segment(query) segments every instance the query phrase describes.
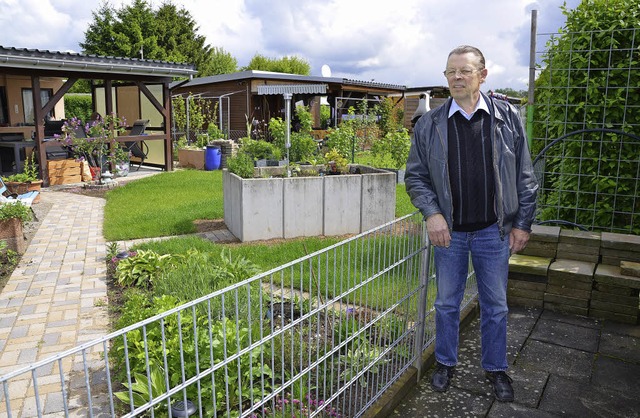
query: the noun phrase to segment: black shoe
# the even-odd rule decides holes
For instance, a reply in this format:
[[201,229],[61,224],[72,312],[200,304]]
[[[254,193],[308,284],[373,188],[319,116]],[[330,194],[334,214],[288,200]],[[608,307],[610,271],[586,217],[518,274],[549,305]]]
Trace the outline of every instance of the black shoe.
[[431,378],[431,386],[434,391],[439,392],[446,392],[450,384],[450,380],[453,375],[455,370],[454,366],[447,366],[440,363],[436,362],[436,368]]
[[489,381],[493,384],[494,392],[496,399],[501,402],[512,402],[514,399],[514,392],[513,388],[511,384],[513,380],[503,371],[497,371],[495,372],[486,372],[486,376]]

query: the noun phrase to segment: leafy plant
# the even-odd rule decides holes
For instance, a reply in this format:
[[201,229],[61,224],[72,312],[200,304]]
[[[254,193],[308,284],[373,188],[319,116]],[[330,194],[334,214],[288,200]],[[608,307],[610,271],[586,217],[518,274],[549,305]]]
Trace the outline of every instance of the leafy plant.
[[256,140],[249,138],[243,138],[241,141],[239,152],[245,153],[255,160],[264,159],[272,159],[279,160],[282,154],[279,148],[273,144],[262,140]]
[[131,256],[120,261],[117,266],[116,271],[116,278],[118,283],[123,287],[134,286],[143,288],[147,288],[154,283],[152,282],[156,279],[170,267],[174,267],[179,257],[168,254],[160,255],[153,251],[149,250],[139,250],[135,256]]
[[32,220],[32,213],[31,209],[27,206],[18,201],[14,202],[7,203],[0,205],[0,220],[3,220],[15,218],[20,219],[21,223],[25,224],[24,223]]
[[[299,131],[290,132],[290,147],[288,152],[290,162],[304,162],[308,161],[316,156],[318,146],[311,135],[312,123],[311,114],[305,106],[298,106],[296,109],[296,117],[299,122]],[[286,123],[280,118],[271,118],[269,122],[269,131],[273,139],[273,143],[280,149],[282,156],[287,155],[286,140]]]
[[402,128],[396,131],[388,132],[384,137],[374,140],[371,149],[374,159],[374,164],[378,167],[384,167],[388,159],[392,164],[392,168],[401,169],[406,163],[408,157],[411,144],[410,136],[406,128]]
[[[183,302],[187,302],[251,277],[259,271],[257,266],[242,256],[231,257],[230,251],[227,256],[224,250],[218,255],[213,252],[206,252],[195,249],[191,249],[176,263],[175,267],[165,272],[160,280],[155,281],[152,291],[156,295],[171,294]],[[242,310],[251,304],[244,292],[238,295],[238,307]],[[254,296],[258,296],[260,292],[256,292]],[[213,304],[219,304],[218,299]]]
[[30,182],[38,180],[39,173],[37,165],[35,161],[35,153],[33,153],[25,159],[22,172],[3,177],[4,181],[17,182]]
[[[235,322],[227,318],[212,320],[205,314],[198,314],[194,317],[192,309],[186,309],[177,314],[166,316],[161,327],[159,321],[146,326],[146,339],[140,329],[132,330],[126,334],[129,367],[132,375],[140,374],[145,375],[147,368],[161,369],[166,361],[167,367],[165,371],[171,387],[182,383],[183,372],[186,380],[196,376],[199,370],[208,369],[234,355],[238,355],[232,367],[220,367],[209,377],[200,380],[199,385],[191,385],[186,389],[188,399],[202,399],[203,405],[215,405],[218,414],[227,414],[227,409],[236,412],[241,403],[254,403],[260,400],[265,390],[270,390],[273,374],[268,364],[262,362],[266,349],[262,347],[255,347],[239,356],[240,350],[245,350],[250,344],[250,331],[246,320]],[[179,302],[174,296],[166,295],[150,299],[140,293],[133,293],[124,305],[123,313],[118,322],[118,328],[122,328],[179,306]],[[116,378],[124,382],[126,378],[124,338],[115,338],[111,351]],[[251,380],[262,379],[264,386],[250,385]],[[219,385],[227,385],[229,397],[225,395],[225,391],[217,390]],[[207,412],[213,415],[213,410]]]
[[235,174],[243,178],[253,178],[254,174],[254,162],[252,158],[248,154],[239,152],[235,156],[227,158],[227,167],[230,172]]
[[327,171],[335,173],[342,173],[346,172],[348,164],[347,160],[338,150],[334,148],[329,151],[325,156],[327,168]]
[[[207,131],[209,138],[214,139],[226,139],[226,134],[220,129],[216,123],[211,122],[208,126]],[[217,109],[217,105],[216,103],[216,107]]]
[[[117,398],[128,405],[130,405],[132,400],[135,408],[142,406],[151,400],[165,394],[167,390],[164,376],[164,372],[161,367],[150,366],[149,369],[150,380],[144,373],[134,373],[131,385],[125,382],[123,384],[127,389],[131,389],[132,394],[131,398],[128,390],[113,393]],[[167,408],[165,403],[154,406],[154,412],[158,414],[166,415]]]
[[329,129],[327,136],[324,142],[326,148],[331,150],[336,149],[344,158],[348,158],[351,155],[352,147],[357,146],[353,143],[357,141],[355,131],[351,125],[343,123],[340,127],[337,128]]
[[[339,377],[346,383],[374,362],[374,366],[369,369],[368,372],[374,374],[378,372],[378,368],[389,360],[380,359],[382,352],[382,348],[374,345],[364,338],[360,337],[353,340],[345,354],[340,356],[340,363],[344,368]],[[363,377],[360,384],[366,385],[367,379]]]

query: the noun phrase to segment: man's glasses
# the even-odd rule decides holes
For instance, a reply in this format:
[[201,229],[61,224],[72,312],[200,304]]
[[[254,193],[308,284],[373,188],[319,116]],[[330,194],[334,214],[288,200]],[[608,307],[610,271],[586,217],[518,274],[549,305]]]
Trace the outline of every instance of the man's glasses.
[[471,75],[475,72],[479,70],[475,69],[463,69],[457,70],[449,69],[444,71],[443,72],[444,76],[448,78],[455,77],[453,76],[457,76],[458,72],[462,77],[467,77]]

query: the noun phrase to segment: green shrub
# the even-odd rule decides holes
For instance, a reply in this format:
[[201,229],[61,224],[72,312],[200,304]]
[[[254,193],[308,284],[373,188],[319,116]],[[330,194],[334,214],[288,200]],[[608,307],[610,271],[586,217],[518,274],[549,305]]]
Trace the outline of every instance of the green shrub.
[[212,122],[208,125],[207,131],[209,138],[213,140],[218,139],[226,139],[227,136],[225,134],[218,126],[218,125]]
[[157,296],[171,294],[183,302],[187,302],[208,294],[251,277],[259,271],[257,266],[243,257],[239,256],[232,259],[230,254],[226,255],[224,251],[219,255],[209,252],[204,252],[197,250],[189,250],[175,267],[164,272],[162,279],[154,282],[152,292]]
[[139,250],[136,255],[125,258],[118,263],[115,274],[117,281],[121,286],[126,287],[133,286],[143,288],[147,288],[169,268],[174,267],[181,257],[168,254],[160,255],[153,251],[149,250]]
[[254,162],[251,156],[247,154],[239,152],[236,156],[230,157],[227,160],[227,167],[230,172],[235,174],[243,178],[254,178]]
[[[298,132],[290,131],[290,146],[288,154],[290,162],[307,162],[316,157],[317,151],[317,145],[311,136],[312,124],[312,118],[310,113],[306,107],[299,105],[296,109],[296,116],[299,122],[300,128]],[[273,139],[273,143],[280,149],[282,157],[287,155],[286,142],[286,123],[280,118],[272,118],[269,122],[269,131]]]
[[249,155],[253,160],[266,159],[280,160],[282,155],[280,149],[274,144],[261,140],[256,140],[249,138],[242,138],[239,152]]
[[0,206],[0,220],[4,220],[14,218],[20,219],[23,224],[27,222],[32,220],[32,214],[31,209],[27,206],[18,201],[19,202],[13,202],[2,204]]
[[325,155],[326,163],[327,167],[327,171],[336,173],[334,172],[344,173],[347,171],[348,161],[337,149],[333,148]]
[[347,158],[351,155],[353,147],[359,148],[354,144],[354,140],[357,144],[358,140],[356,137],[355,131],[349,124],[343,124],[338,128],[330,129],[324,142],[326,148],[330,150],[335,149],[344,157]]
[[374,164],[378,167],[389,167],[385,164],[392,163],[392,168],[399,169],[405,166],[408,157],[411,144],[411,140],[408,132],[406,128],[401,129],[387,133],[384,137],[374,140],[372,146],[371,150],[374,157]]

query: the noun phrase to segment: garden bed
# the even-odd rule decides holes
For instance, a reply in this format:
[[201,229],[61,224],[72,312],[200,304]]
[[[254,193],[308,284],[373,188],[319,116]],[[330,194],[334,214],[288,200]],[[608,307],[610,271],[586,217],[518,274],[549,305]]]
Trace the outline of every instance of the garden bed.
[[[230,232],[243,242],[248,241],[306,236],[332,236],[359,233],[395,219],[396,174],[364,166],[352,165],[349,170],[360,174],[351,174],[309,177],[261,178],[245,179],[223,170],[224,220]],[[280,174],[277,169],[282,167],[275,167],[273,174]],[[268,171],[260,171],[263,176],[268,175]],[[302,172],[311,167],[302,166]]]

